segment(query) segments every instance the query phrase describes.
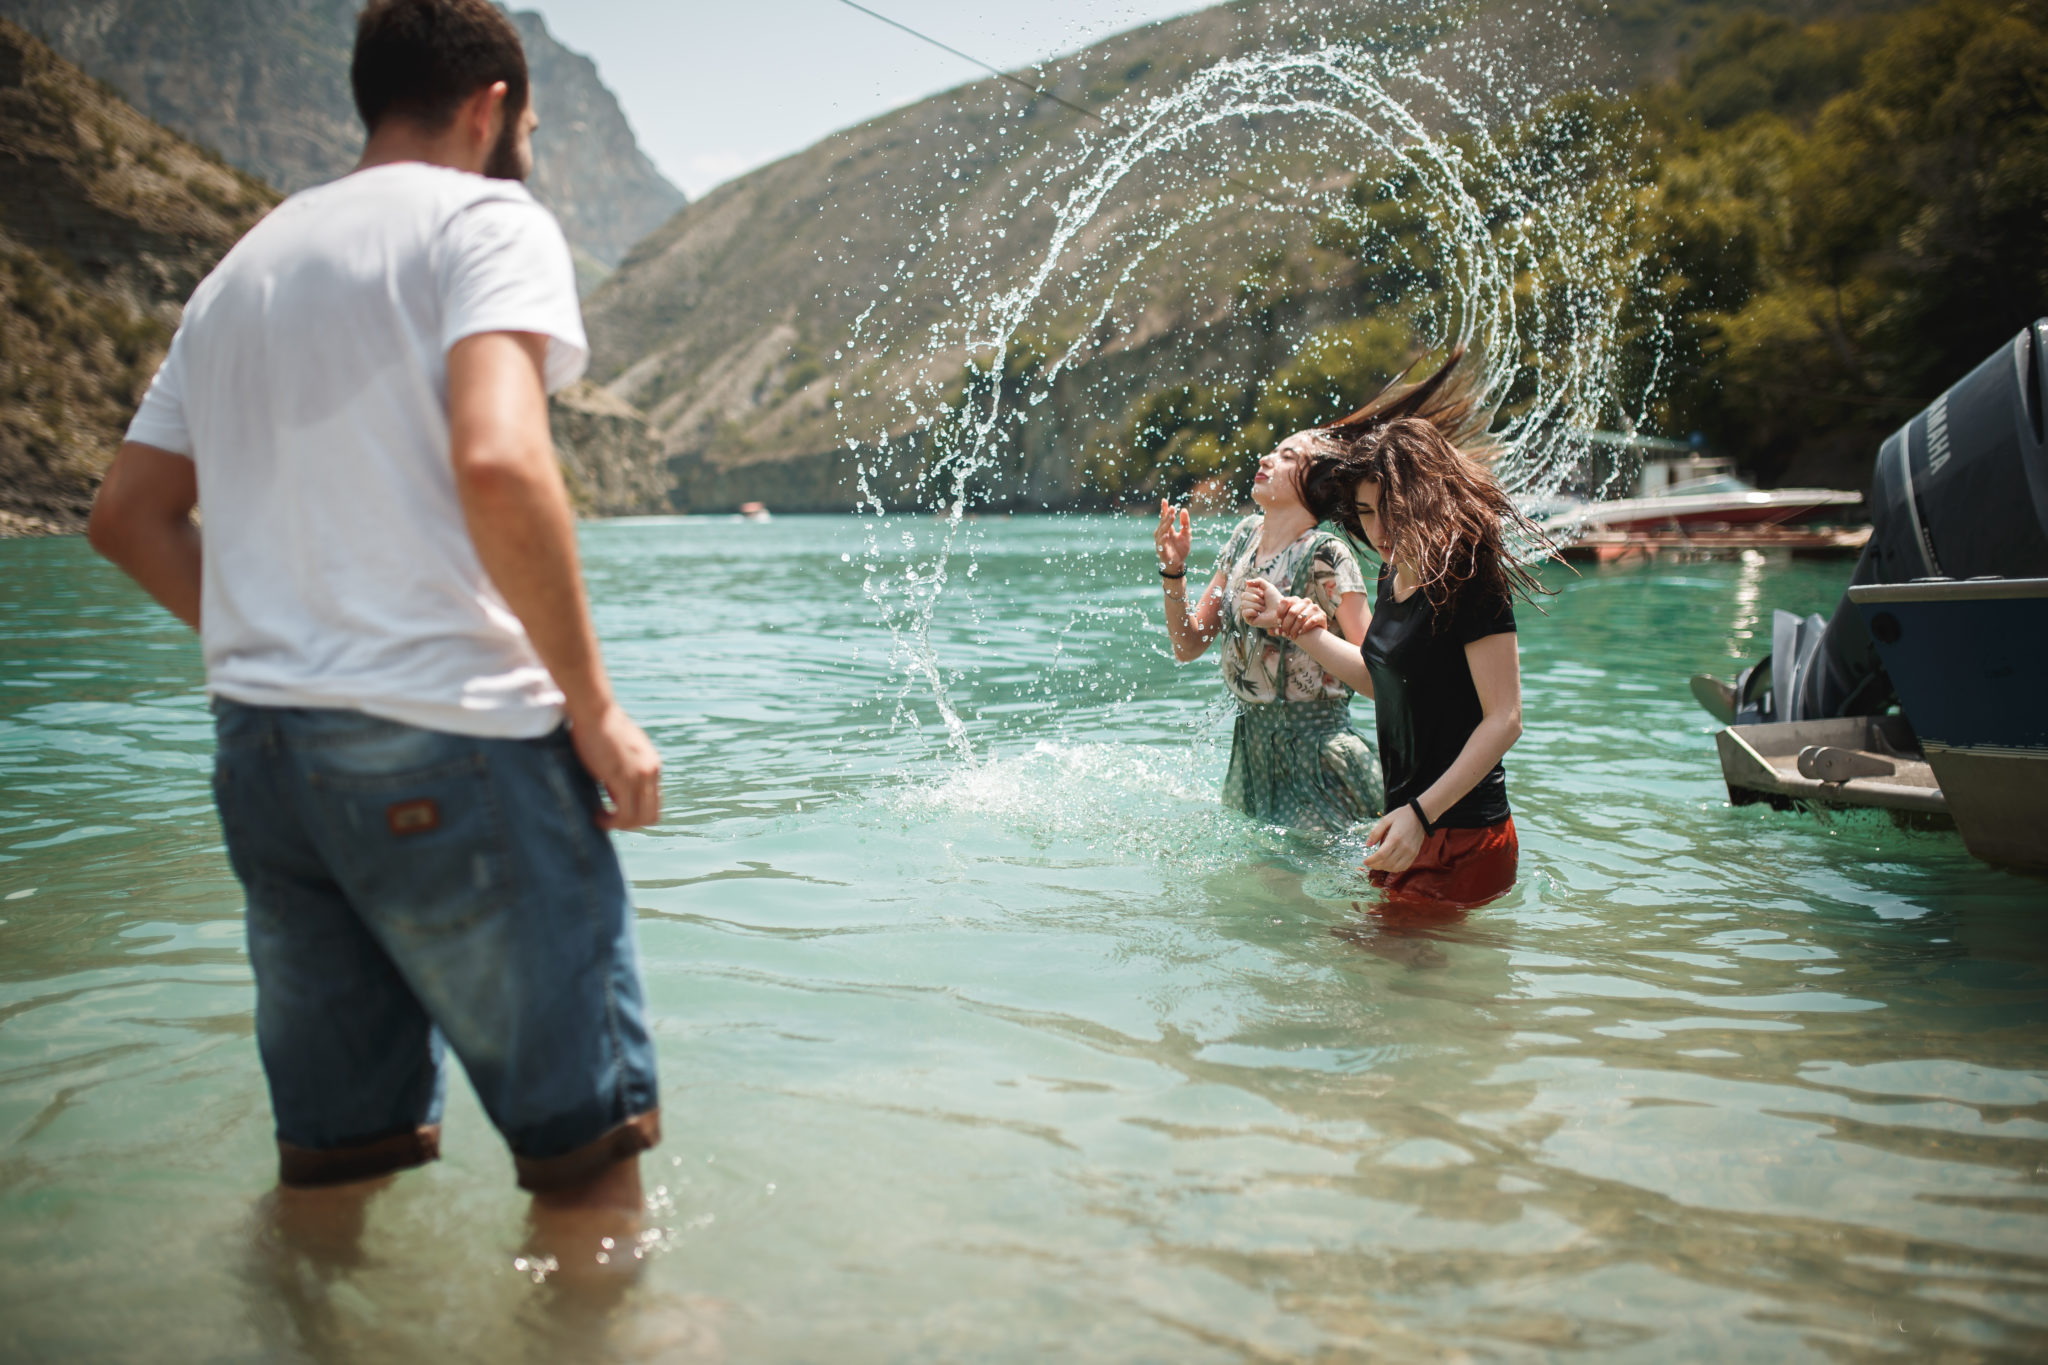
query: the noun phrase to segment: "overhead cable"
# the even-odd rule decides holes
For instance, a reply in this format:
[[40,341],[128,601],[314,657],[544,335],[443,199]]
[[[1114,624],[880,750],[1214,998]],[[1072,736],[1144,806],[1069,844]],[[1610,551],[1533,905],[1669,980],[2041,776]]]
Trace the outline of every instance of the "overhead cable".
[[995,67],[853,0],[839,0],[844,4],[1014,84],[1024,89],[1098,122],[1103,121],[1097,113],[1071,102],[1040,86],[1035,86],[1019,77]]

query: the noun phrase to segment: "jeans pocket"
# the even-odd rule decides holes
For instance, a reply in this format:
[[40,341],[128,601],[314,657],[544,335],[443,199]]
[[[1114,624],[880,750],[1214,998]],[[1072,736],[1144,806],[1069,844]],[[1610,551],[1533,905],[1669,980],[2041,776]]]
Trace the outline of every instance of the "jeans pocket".
[[449,935],[471,929],[502,911],[513,900],[513,865],[486,755],[476,746],[471,751],[431,766],[390,773],[318,768],[307,776],[322,827],[318,834],[360,914],[385,930],[412,937]]

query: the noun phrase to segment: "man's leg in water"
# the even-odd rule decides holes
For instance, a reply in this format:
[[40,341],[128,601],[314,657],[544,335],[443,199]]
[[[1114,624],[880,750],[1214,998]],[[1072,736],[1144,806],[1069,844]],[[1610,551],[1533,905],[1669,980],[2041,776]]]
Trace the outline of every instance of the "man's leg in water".
[[259,1206],[259,1238],[270,1239],[322,1266],[345,1269],[361,1263],[361,1242],[370,1201],[395,1181],[393,1174],[372,1179],[326,1186],[298,1187],[279,1184]]
[[281,1232],[296,1228],[337,1254],[361,1223],[361,1202],[393,1172],[436,1157],[442,1098],[441,1049],[429,1019],[389,955],[347,901],[308,829],[305,784],[288,738],[292,712],[222,702],[216,704],[215,793],[231,862],[246,891],[248,948],[257,985],[256,1032],[276,1119],[281,1194],[269,1202]]
[[511,1146],[520,1184],[535,1195],[532,1228],[561,1269],[632,1265],[641,1209],[637,1156],[659,1138],[658,1090],[636,956],[632,907],[610,838],[594,824],[600,797],[564,732],[528,741],[451,736],[361,717],[355,735],[305,749],[322,843],[344,889],[464,1067],[487,1113]]
[[639,1270],[644,1201],[638,1156],[617,1160],[591,1180],[567,1188],[533,1193],[529,1214],[527,1255],[538,1267],[570,1284],[625,1286]]

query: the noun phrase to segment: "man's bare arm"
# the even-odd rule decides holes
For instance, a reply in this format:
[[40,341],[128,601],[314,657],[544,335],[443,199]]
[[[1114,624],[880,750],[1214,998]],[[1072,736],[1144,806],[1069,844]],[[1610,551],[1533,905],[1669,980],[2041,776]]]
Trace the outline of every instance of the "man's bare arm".
[[201,607],[201,537],[191,515],[197,501],[196,470],[192,459],[146,444],[126,441],[119,449],[95,497],[87,534],[93,548],[129,575],[156,600],[195,631],[199,628]]
[[592,625],[576,550],[574,522],[550,435],[543,371],[546,339],[536,334],[495,332],[463,338],[447,354],[452,460],[467,527],[483,566],[564,694],[577,751],[611,798],[614,809],[603,821],[610,828],[637,828],[658,821],[660,761],[651,743],[616,703]]

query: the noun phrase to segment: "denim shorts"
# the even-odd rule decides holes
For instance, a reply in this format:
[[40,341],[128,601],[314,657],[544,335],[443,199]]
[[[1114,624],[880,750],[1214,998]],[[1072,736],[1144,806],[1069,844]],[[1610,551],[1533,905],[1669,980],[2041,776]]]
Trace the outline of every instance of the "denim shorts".
[[521,1186],[538,1191],[575,1186],[659,1140],[658,1089],[624,877],[607,834],[593,823],[599,793],[563,730],[536,740],[489,739],[426,730],[345,710],[255,707],[216,698],[215,794],[231,863],[246,892],[248,946],[257,986],[256,1034],[274,1108],[282,1184],[315,1185],[363,1179],[432,1160],[438,1153],[446,1047],[453,1047],[486,1111],[512,1149]]

